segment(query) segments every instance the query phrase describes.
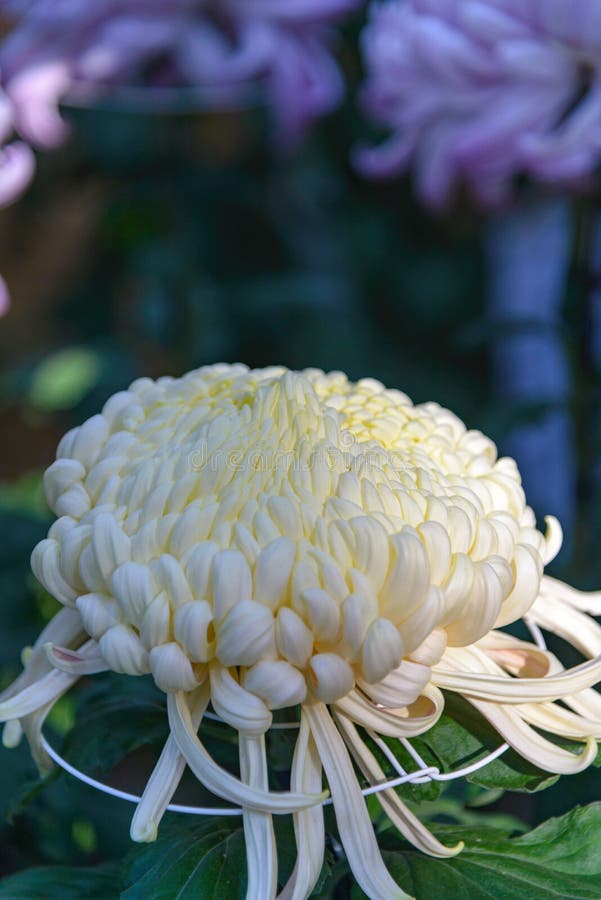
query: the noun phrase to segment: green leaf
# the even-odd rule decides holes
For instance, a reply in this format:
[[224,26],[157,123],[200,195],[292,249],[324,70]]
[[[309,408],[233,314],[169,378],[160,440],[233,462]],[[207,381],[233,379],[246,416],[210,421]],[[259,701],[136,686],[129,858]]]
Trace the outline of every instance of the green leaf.
[[126,889],[120,894],[120,900],[188,900],[244,900],[246,892],[246,859],[244,838],[240,819],[206,818],[201,823],[164,831],[156,842],[136,854],[126,879]]
[[102,372],[98,355],[92,351],[83,347],[71,347],[59,351],[49,356],[41,362],[34,372],[28,398],[32,405],[39,409],[50,411],[72,409],[97,383]]
[[162,745],[169,733],[164,697],[148,678],[135,679],[111,674],[93,678],[81,698],[75,719],[75,726],[65,739],[62,752],[72,764],[88,773],[94,770],[109,771],[129,753],[145,745]]
[[32,868],[8,877],[0,881],[0,900],[60,900],[80,900],[84,897],[88,900],[116,900],[120,887],[119,869],[114,863],[93,868],[77,868],[64,866]]
[[[394,848],[394,840],[388,831],[381,839],[385,861],[391,873],[404,890],[417,900],[429,900],[433,897],[451,897],[455,900],[556,900],[598,900],[601,895],[601,802],[583,808],[578,807],[560,818],[551,819],[528,834],[511,838],[502,830],[483,828],[474,829],[450,827],[437,829],[438,836],[444,843],[451,844],[462,839],[467,847],[454,859],[431,859],[417,852]],[[354,887],[352,898],[363,897],[362,891]]]
[[[445,712],[437,724],[425,734],[411,742],[420,753],[425,749],[431,752],[438,760],[442,771],[449,772],[468,766],[497,748],[503,743],[503,739],[469,703],[455,695],[447,694],[445,700]],[[514,751],[510,749],[499,758],[478,771],[467,776],[467,780],[484,788],[529,792],[543,790],[556,782],[559,777],[543,771],[522,758]]]

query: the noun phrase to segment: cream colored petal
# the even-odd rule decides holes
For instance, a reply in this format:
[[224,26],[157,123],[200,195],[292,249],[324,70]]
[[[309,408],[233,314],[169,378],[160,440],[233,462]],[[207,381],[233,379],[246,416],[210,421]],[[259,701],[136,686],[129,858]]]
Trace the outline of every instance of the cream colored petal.
[[213,657],[215,644],[211,634],[211,627],[213,620],[213,614],[210,604],[205,601],[192,601],[179,608],[175,613],[173,622],[174,636],[184,649],[191,660],[195,662],[207,662]]
[[250,666],[262,658],[273,658],[275,654],[275,624],[272,612],[268,607],[250,600],[242,600],[230,609],[216,624],[216,655],[223,666]]
[[[185,759],[181,753],[174,737],[170,735],[165,744],[160,757],[147,783],[131,823],[130,832],[131,839],[136,842],[151,842],[156,839],[159,824],[179,784],[186,765]],[[203,687],[190,698],[190,713],[193,729],[198,729],[208,704],[208,691]]]
[[167,701],[170,726],[176,741],[190,768],[204,786],[218,796],[235,804],[265,812],[276,814],[287,814],[322,803],[327,796],[327,791],[316,794],[308,794],[296,792],[274,792],[250,787],[228,772],[214,761],[197,736],[192,721],[185,693],[168,694]]
[[355,679],[354,673],[350,665],[341,657],[334,653],[321,653],[313,656],[309,664],[307,677],[309,686],[314,696],[325,703],[331,703],[349,693],[353,686]]
[[77,598],[76,605],[86,630],[89,635],[98,641],[108,629],[121,622],[122,614],[117,602],[107,595],[96,593],[86,593]]
[[585,748],[580,755],[573,754],[548,741],[527,725],[520,716],[518,709],[468,698],[471,703],[481,712],[496,729],[505,741],[511,745],[519,754],[539,768],[557,774],[574,774],[584,770],[596,759],[597,745],[594,739],[587,740]]
[[282,607],[278,612],[275,625],[275,637],[278,652],[292,664],[302,668],[306,665],[313,652],[313,634],[295,611],[287,607]]
[[474,579],[471,589],[465,599],[459,617],[446,627],[449,645],[462,646],[471,644],[490,630],[499,616],[503,599],[503,591],[501,581],[493,566],[486,562],[479,562],[474,565],[473,573]]
[[59,611],[43,630],[40,634],[26,660],[23,672],[0,694],[0,701],[3,701],[15,695],[50,671],[52,667],[48,660],[44,646],[51,641],[67,646],[81,643],[85,635],[80,614],[75,610],[68,607]]
[[158,592],[157,587],[148,566],[136,562],[128,561],[114,571],[111,579],[112,593],[118,604],[127,622],[134,625],[139,625],[147,608]]
[[[565,671],[564,667],[553,654],[501,632],[496,631],[491,633],[479,642],[474,649],[482,649],[490,660],[512,674],[524,677],[544,677],[550,674],[559,674]],[[601,694],[589,687],[573,695],[568,695],[562,698],[563,702],[582,716],[596,722],[601,721]]]
[[302,591],[297,606],[297,613],[306,619],[316,640],[327,643],[333,643],[338,639],[341,626],[341,612],[339,603],[329,594],[321,588],[312,588]]
[[348,659],[353,661],[357,660],[371,624],[375,621],[378,615],[378,608],[377,603],[359,594],[350,594],[345,600],[342,606],[343,623],[342,642],[344,654]]
[[92,529],[92,539],[91,544],[99,570],[106,584],[108,585],[115,570],[131,558],[131,543],[129,538],[118,525],[111,513],[99,513],[94,519]]
[[[435,837],[403,803],[393,788],[377,792],[377,799],[395,827],[404,835],[411,844],[429,855],[442,858],[455,856],[464,846],[462,842],[451,848],[445,847]],[[339,729],[344,738],[346,744],[357,764],[371,785],[385,782],[387,777],[375,757],[363,741],[353,723],[340,713],[336,713],[335,718]]]
[[46,704],[54,701],[78,680],[78,676],[65,673],[54,669],[34,683],[30,684],[18,693],[0,703],[0,721],[7,721],[13,719],[20,719],[34,712]]
[[412,707],[408,706],[395,710],[391,708],[380,708],[371,703],[355,690],[336,702],[336,709],[350,719],[363,727],[368,728],[390,737],[401,738],[412,737],[424,733],[431,728],[440,717],[444,707],[444,699],[438,690],[429,686],[422,692],[426,699],[426,708],[414,715]]
[[305,679],[299,670],[283,660],[263,660],[246,670],[242,678],[242,684],[245,689],[262,699],[269,709],[273,710],[293,707],[304,702],[307,694],[307,687]]
[[225,721],[237,730],[250,735],[259,735],[268,730],[272,722],[272,715],[262,699],[243,688],[227,669],[215,663],[210,665],[211,700],[215,712]]
[[[552,662],[552,655],[547,651],[541,649],[536,646],[499,631],[491,631],[475,645],[478,649],[482,649],[495,663],[513,675],[523,677],[544,677],[551,672]],[[560,665],[556,671],[564,670]]]
[[212,560],[213,572],[213,583],[214,615],[218,623],[230,610],[242,601],[249,601],[252,597],[252,579],[250,569],[246,560],[242,553],[236,550],[224,550],[217,553]]
[[403,657],[403,642],[398,630],[389,620],[378,618],[370,625],[362,648],[361,657],[362,670],[366,681],[373,684],[378,683],[401,664]]
[[107,670],[108,666],[99,651],[96,645],[93,651],[84,654],[58,645],[49,641],[45,646],[46,655],[52,667],[68,673],[79,676],[99,673]]
[[601,719],[593,720],[573,713],[555,703],[539,703],[537,704],[527,704],[520,707],[520,712],[524,720],[530,724],[547,732],[578,740],[586,740],[589,736],[601,741]]
[[359,885],[371,900],[399,900],[408,897],[390,876],[383,862],[370,818],[345,745],[325,705],[321,703],[305,705],[304,712],[326,773],[331,792],[338,829],[350,867]]
[[[271,813],[267,813],[244,809],[243,821],[246,851],[248,882],[246,900],[274,900],[277,889],[277,854]],[[264,735],[256,736],[239,733],[239,744],[240,771],[242,781],[251,787],[268,791],[268,774]]]
[[[508,704],[534,703],[547,700],[555,700],[576,693],[601,681],[601,657],[560,673],[541,678],[511,678],[505,675],[481,674],[471,671],[467,673],[452,671],[443,668],[447,655],[446,653],[440,665],[432,668],[432,680],[440,688],[461,693],[466,697]],[[468,648],[473,652],[477,652],[472,648]]]
[[[305,900],[311,893],[321,873],[325,848],[325,834],[323,809],[320,805],[294,813],[294,825],[297,849],[297,857],[294,869],[289,880],[280,894],[278,900]],[[291,774],[291,790],[316,794],[322,787],[322,768],[321,761],[304,712],[301,712],[301,721],[293,758]]]
[[254,594],[253,599],[270,607],[275,610],[287,589],[295,559],[296,549],[294,542],[286,537],[280,537],[266,546],[260,553],[256,562],[254,574]]
[[359,680],[358,685],[365,694],[376,704],[394,709],[402,708],[415,701],[430,680],[431,675],[429,667],[407,660],[403,660],[398,668],[391,672],[379,682],[371,684]]
[[540,555],[527,544],[517,544],[515,552],[513,567],[515,580],[512,592],[502,605],[501,610],[494,624],[496,628],[512,622],[522,617],[533,604],[538,592],[542,572]]
[[593,657],[601,654],[601,626],[585,613],[580,611],[562,599],[556,596],[542,594],[537,599],[529,614],[533,621],[541,627],[565,639],[587,657]]
[[56,540],[48,538],[38,543],[31,554],[31,568],[36,578],[48,591],[52,595],[64,605],[73,607],[78,594],[71,585],[66,582],[60,570],[60,552],[59,545]]
[[[406,655],[412,654],[440,624],[445,612],[445,594],[440,588],[433,586],[428,591],[421,604],[409,617],[398,623],[399,632],[402,637]],[[445,644],[448,636],[445,631]]]
[[556,557],[560,550],[563,542],[563,533],[560,522],[555,516],[549,515],[545,517],[545,522],[547,526],[547,530],[545,536],[546,549],[543,558],[543,562],[545,566],[547,565]]
[[111,669],[116,672],[125,674],[136,675],[147,674],[150,670],[148,654],[136,632],[130,627],[120,624],[112,627],[103,634],[98,643],[99,648],[102,655]]
[[555,597],[566,602],[575,609],[597,616],[601,615],[601,591],[593,592],[586,592],[577,590],[556,579],[549,576],[544,576],[541,583],[541,593]]
[[430,568],[428,557],[417,533],[407,527],[399,534],[390,537],[390,547],[394,554],[393,560],[385,583],[380,594],[380,608],[381,614],[395,623],[406,619],[420,604],[429,586]]
[[[149,655],[150,669],[153,675],[157,687],[164,692],[185,691],[191,691],[196,688],[206,674],[206,667],[199,666],[193,667],[188,657],[175,641],[152,648]],[[199,674],[199,669],[205,670]]]

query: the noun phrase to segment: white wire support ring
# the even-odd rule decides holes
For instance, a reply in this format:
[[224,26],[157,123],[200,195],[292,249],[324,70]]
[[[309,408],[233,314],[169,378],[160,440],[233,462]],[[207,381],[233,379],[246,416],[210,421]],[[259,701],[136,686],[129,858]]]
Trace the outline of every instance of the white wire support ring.
[[[441,773],[438,767],[428,765],[407,739],[403,738],[399,741],[419,768],[413,772],[406,771],[385,741],[371,730],[366,729],[368,735],[388,760],[397,774],[393,778],[362,789],[363,796],[367,797],[407,783],[416,784],[424,784],[433,781],[441,783],[468,776],[483,768],[503,755],[509,748],[509,744],[505,743],[475,762],[449,773]],[[120,790],[95,779],[73,766],[59,754],[42,733],[41,738],[43,747],[53,761],[63,770],[81,782],[110,796],[136,804],[140,802],[141,796]],[[194,815],[238,816],[243,814],[243,809],[234,807],[210,807],[192,806],[172,803],[167,806],[167,811],[181,814]],[[534,621],[525,616],[524,621],[538,647],[543,650],[547,649],[543,634]],[[299,722],[286,722],[274,723],[271,727],[276,730],[299,728]],[[215,713],[207,712],[204,717],[214,721],[223,722]],[[332,800],[329,798],[323,801],[324,806],[332,804]]]

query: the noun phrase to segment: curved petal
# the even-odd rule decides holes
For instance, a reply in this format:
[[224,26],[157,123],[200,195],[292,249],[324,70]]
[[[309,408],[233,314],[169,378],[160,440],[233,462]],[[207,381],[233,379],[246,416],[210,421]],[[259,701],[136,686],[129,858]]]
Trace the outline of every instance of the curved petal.
[[444,707],[444,699],[438,690],[429,685],[423,693],[430,705],[430,709],[426,714],[411,716],[411,707],[406,707],[395,712],[391,709],[378,707],[368,701],[356,690],[352,691],[345,697],[337,701],[334,708],[350,719],[363,727],[368,728],[390,737],[398,738],[413,737],[427,731],[438,720]]
[[[323,863],[325,844],[325,834],[323,809],[320,805],[294,813],[294,825],[297,849],[297,858],[292,875],[279,896],[279,900],[303,900],[310,895],[319,877]],[[300,726],[294,753],[291,776],[291,790],[317,793],[322,788],[322,767],[316,745],[309,728],[306,717],[302,710]]]
[[391,672],[380,681],[374,684],[369,684],[361,680],[357,681],[358,687],[376,704],[395,709],[404,707],[414,702],[421,693],[430,680],[431,675],[430,668],[410,660],[403,660],[400,666]]
[[601,615],[601,591],[593,592],[586,592],[575,589],[556,579],[546,575],[542,578],[541,587],[541,594],[548,595],[564,601],[574,608],[582,612],[586,612],[596,616]]
[[359,885],[371,900],[399,900],[408,896],[393,880],[384,865],[364,799],[343,741],[325,705],[321,703],[305,704],[304,712],[313,736],[327,776],[332,796],[338,829],[350,866]]
[[20,719],[36,711],[46,704],[55,700],[78,680],[79,676],[53,670],[34,683],[25,688],[19,693],[3,701],[0,705],[0,721],[7,721],[13,719]]
[[[177,743],[191,770],[206,788],[224,799],[251,809],[278,814],[291,813],[323,802],[327,795],[327,791],[315,795],[291,792],[273,792],[251,787],[232,775],[216,763],[196,735],[186,697],[182,691],[168,695],[167,699],[170,727]],[[199,689],[208,691],[208,684]]]
[[85,639],[85,633],[80,614],[76,609],[64,608],[57,613],[40,634],[33,647],[26,657],[23,671],[4,692],[0,693],[0,702],[12,697],[53,669],[46,656],[45,645],[49,642],[56,642],[66,646],[71,646]]
[[[498,674],[492,674],[474,669],[473,662],[467,672],[461,664],[463,660],[480,660],[484,669],[486,662],[485,655],[475,647],[448,650],[443,657],[442,663],[458,661],[455,670],[433,666],[432,675],[433,682],[440,688],[457,692],[467,697],[493,702],[501,702],[507,704],[535,703],[541,701],[553,700],[576,693],[601,681],[601,656],[595,659],[570,669],[540,678],[512,678],[498,669]],[[489,659],[488,668],[492,664]]]
[[595,721],[576,714],[554,703],[540,703],[538,704],[528,704],[520,707],[520,713],[523,719],[530,724],[547,732],[578,740],[583,740],[590,737],[601,741],[601,719]]
[[[277,854],[271,813],[267,813],[244,809],[243,819],[247,864],[248,883],[246,900],[274,900],[277,889]],[[239,733],[239,756],[242,781],[252,787],[268,791],[268,775],[264,735],[248,735]]]
[[[131,823],[130,836],[134,842],[153,842],[156,838],[159,824],[179,784],[187,762],[180,751],[174,736],[170,735],[164,746],[162,753],[147,783]],[[208,694],[206,690],[200,690],[199,696],[191,695],[191,720],[196,731],[208,706]]]
[[243,688],[227,669],[218,663],[210,665],[211,702],[216,713],[233,728],[242,733],[259,735],[265,733],[269,728],[272,722],[272,715],[264,702],[259,697]]
[[587,657],[593,657],[601,654],[601,626],[588,615],[556,596],[541,594],[531,609],[529,615],[536,624],[566,640]]
[[[455,856],[464,846],[462,842],[451,848],[445,847],[435,837],[403,803],[394,789],[390,788],[375,794],[383,809],[397,829],[416,847],[429,855],[442,858]],[[375,757],[363,741],[353,723],[343,715],[336,713],[335,718],[347,746],[361,770],[371,785],[386,781],[386,776]]]
[[108,666],[96,646],[94,652],[90,648],[90,653],[85,654],[48,642],[44,648],[49,661],[54,668],[67,673],[79,676],[99,673],[108,670]]
[[503,737],[519,754],[539,768],[557,774],[574,774],[584,770],[595,760],[597,753],[597,745],[595,740],[591,738],[586,741],[585,748],[581,754],[575,755],[552,743],[541,736],[524,722],[518,711],[499,704],[488,703],[470,698],[467,698],[472,705],[481,712]]

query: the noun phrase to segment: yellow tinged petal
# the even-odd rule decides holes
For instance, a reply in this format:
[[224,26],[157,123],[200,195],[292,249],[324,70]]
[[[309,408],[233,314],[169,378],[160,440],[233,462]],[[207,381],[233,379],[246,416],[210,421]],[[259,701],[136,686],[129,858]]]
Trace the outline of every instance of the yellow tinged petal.
[[374,704],[394,709],[402,708],[414,702],[431,679],[430,667],[407,660],[403,660],[398,667],[376,683],[370,684],[359,680],[358,685]]
[[270,607],[275,610],[286,593],[295,559],[296,549],[295,544],[288,537],[281,537],[266,546],[259,554],[255,566],[253,599]]
[[354,673],[350,665],[341,657],[333,653],[321,653],[313,656],[309,664],[308,681],[312,694],[324,703],[331,703],[346,695],[352,690],[355,679]]
[[556,579],[544,575],[541,585],[541,593],[558,599],[564,601],[572,607],[577,610],[597,616],[601,615],[601,591],[593,592],[586,592],[577,590]]
[[326,773],[332,796],[338,829],[350,867],[359,885],[371,900],[403,900],[409,896],[392,880],[383,862],[366,806],[345,745],[324,704],[306,704],[304,711]]
[[213,560],[213,586],[214,614],[217,622],[224,618],[230,610],[242,601],[249,601],[252,597],[252,581],[250,569],[246,560],[242,553],[236,550],[224,550],[217,553]]
[[13,719],[21,719],[39,709],[45,705],[55,700],[78,680],[78,675],[68,674],[54,669],[35,682],[25,687],[18,693],[0,702],[0,721],[7,721]]
[[[463,848],[463,841],[450,848],[441,844],[435,837],[403,803],[394,789],[390,788],[376,793],[377,799],[395,827],[406,837],[408,841],[420,850],[434,857],[445,858],[457,855]],[[346,744],[357,764],[371,785],[375,785],[386,781],[387,777],[375,757],[361,738],[357,730],[350,720],[337,712],[335,716],[338,727],[344,738]]]
[[515,555],[513,563],[514,577],[514,585],[511,593],[503,602],[501,610],[495,623],[495,628],[515,621],[523,616],[529,610],[537,596],[542,573],[542,566],[540,557],[530,546],[523,544],[517,544],[515,551]]
[[[277,889],[277,855],[272,816],[268,813],[244,809],[243,822],[246,850],[248,882],[246,900],[274,900]],[[239,747],[240,769],[242,781],[252,787],[268,791],[268,774],[264,735],[255,736],[239,733]]]
[[251,693],[261,698],[270,710],[274,710],[293,707],[304,702],[307,694],[307,687],[305,679],[299,670],[283,660],[262,660],[244,672],[242,679],[242,686]]
[[[212,758],[197,736],[191,717],[186,695],[181,692],[168,695],[167,702],[170,726],[176,741],[190,768],[202,784],[216,795],[237,805],[275,814],[287,814],[322,803],[328,793],[309,794],[294,792],[276,792],[250,787],[218,765]],[[207,684],[207,703],[209,695]]]
[[242,600],[232,607],[216,625],[216,656],[225,667],[238,666],[250,666],[262,658],[273,658],[275,654],[275,625],[272,611],[267,607],[250,600]]
[[378,618],[369,627],[362,649],[361,659],[363,674],[367,682],[372,684],[379,682],[400,665],[403,658],[403,643],[398,630],[389,620]]
[[569,752],[545,739],[525,723],[517,710],[498,704],[489,703],[471,698],[467,698],[488,720],[496,729],[506,742],[510,744],[519,754],[539,768],[557,774],[574,774],[584,770],[593,763],[597,755],[597,743],[593,738],[589,738],[582,753],[578,755]]
[[347,695],[336,702],[336,710],[363,727],[393,738],[410,738],[424,733],[430,729],[441,716],[444,706],[444,699],[438,690],[425,689],[422,696],[426,696],[425,707],[417,712],[408,705],[398,708],[381,708],[368,701],[355,689]]
[[153,647],[150,651],[149,656],[150,668],[157,686],[166,693],[178,691],[193,691],[202,679],[193,668],[189,658],[176,642],[172,642]]
[[213,663],[210,667],[211,702],[216,713],[225,721],[238,731],[251,735],[259,735],[268,730],[272,722],[272,715],[263,700],[240,685],[230,672],[221,665]]
[[[131,839],[136,842],[151,842],[156,839],[159,824],[181,780],[186,764],[173,735],[169,735],[160,757],[147,783],[131,823],[130,832]],[[208,697],[206,689],[202,689],[190,699],[192,727],[197,731],[208,704]]]
[[[297,851],[297,856],[294,869],[288,882],[280,894],[278,900],[305,900],[311,893],[321,873],[325,848],[325,835],[323,807],[315,806],[293,814]],[[316,793],[322,789],[322,767],[320,757],[303,710],[292,763],[291,778],[291,790]]]

